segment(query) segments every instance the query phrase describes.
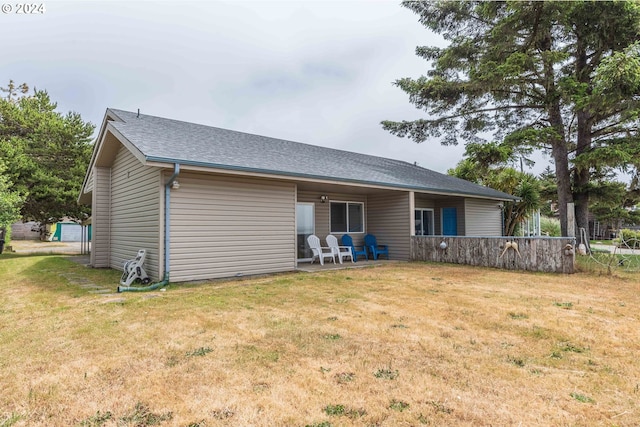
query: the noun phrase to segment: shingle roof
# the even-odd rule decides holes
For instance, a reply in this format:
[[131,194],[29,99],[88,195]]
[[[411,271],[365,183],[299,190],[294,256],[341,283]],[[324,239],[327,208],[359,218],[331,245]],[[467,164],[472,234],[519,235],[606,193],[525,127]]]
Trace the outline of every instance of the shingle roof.
[[507,200],[515,199],[511,195],[401,161],[273,138],[180,121],[113,109],[108,110],[123,122],[113,121],[109,123],[114,127],[150,161],[167,162],[216,168],[239,170],[281,175],[411,189],[411,190],[476,196]]

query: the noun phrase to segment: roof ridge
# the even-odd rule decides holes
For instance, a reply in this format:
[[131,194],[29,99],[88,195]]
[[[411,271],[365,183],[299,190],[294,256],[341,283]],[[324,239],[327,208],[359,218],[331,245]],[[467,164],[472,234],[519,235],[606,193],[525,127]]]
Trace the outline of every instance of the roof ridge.
[[[328,150],[349,155],[365,156],[371,158],[400,163],[410,166],[417,167],[421,169],[437,173],[439,172],[402,160],[368,154],[337,148],[320,146],[309,143],[274,137],[253,133],[231,129],[224,128],[201,123],[188,122],[188,121],[147,114],[139,113],[113,108],[107,108],[115,113],[120,112],[132,115],[144,116],[167,121],[185,124],[191,126],[197,126],[212,129],[255,137],[264,138],[270,140],[279,141],[303,145],[315,149]],[[125,119],[124,123],[127,123]]]

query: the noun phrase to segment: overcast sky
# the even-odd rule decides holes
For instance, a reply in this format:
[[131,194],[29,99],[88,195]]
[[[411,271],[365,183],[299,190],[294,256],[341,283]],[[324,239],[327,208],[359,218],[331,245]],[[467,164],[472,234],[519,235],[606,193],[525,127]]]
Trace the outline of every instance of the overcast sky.
[[443,147],[436,141],[419,144],[393,136],[381,128],[380,120],[415,119],[423,115],[408,102],[408,96],[391,83],[400,77],[418,77],[426,72],[428,64],[413,53],[417,45],[443,45],[442,39],[428,32],[418,21],[417,16],[394,1],[130,1],[43,1],[46,11],[41,14],[16,14],[17,3],[0,0],[12,12],[0,14],[0,86],[5,87],[9,80],[47,90],[61,112],[76,111],[85,119],[99,126],[106,108],[110,107],[180,120],[407,161],[441,172],[453,167],[462,157],[464,147]]

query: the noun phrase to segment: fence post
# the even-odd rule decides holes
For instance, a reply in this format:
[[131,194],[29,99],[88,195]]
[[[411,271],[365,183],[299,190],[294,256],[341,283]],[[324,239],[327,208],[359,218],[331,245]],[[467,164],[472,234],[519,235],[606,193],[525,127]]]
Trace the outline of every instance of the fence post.
[[575,212],[575,206],[573,202],[569,202],[571,203],[567,203],[567,237],[576,237],[576,233]]

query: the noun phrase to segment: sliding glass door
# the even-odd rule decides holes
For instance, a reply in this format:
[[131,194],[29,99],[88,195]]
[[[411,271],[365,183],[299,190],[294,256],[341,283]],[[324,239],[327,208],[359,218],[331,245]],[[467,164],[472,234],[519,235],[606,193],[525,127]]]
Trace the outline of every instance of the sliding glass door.
[[297,232],[296,241],[297,261],[310,261],[312,257],[312,253],[307,242],[307,237],[315,233],[315,226],[314,203],[296,203],[296,224]]
[[434,214],[433,209],[415,209],[415,236],[428,235],[434,235]]

